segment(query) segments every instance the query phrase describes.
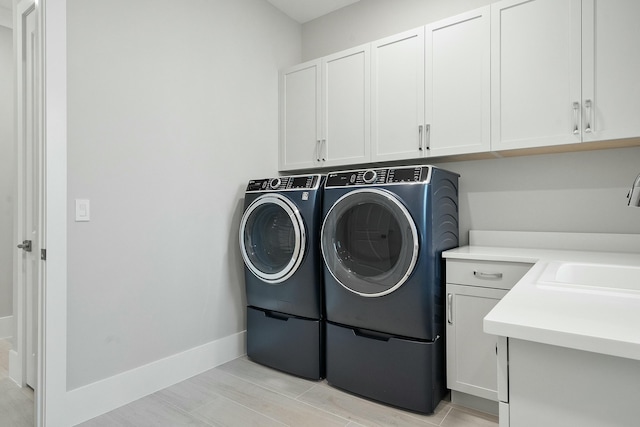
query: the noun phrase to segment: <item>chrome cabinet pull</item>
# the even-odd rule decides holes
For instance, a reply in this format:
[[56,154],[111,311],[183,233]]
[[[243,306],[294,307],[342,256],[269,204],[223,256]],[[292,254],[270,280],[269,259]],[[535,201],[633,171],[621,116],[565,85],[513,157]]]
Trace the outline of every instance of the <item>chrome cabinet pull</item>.
[[31,252],[32,250],[32,241],[30,240],[23,240],[23,242],[22,243],[17,245],[17,248],[21,249],[26,252]]
[[585,114],[586,120],[585,133],[591,133],[592,131],[591,123],[592,119],[592,102],[589,98],[585,102]]
[[321,140],[318,139],[316,142],[315,153],[315,155],[317,162],[320,162],[320,148]]
[[571,132],[575,135],[579,134],[579,123],[578,125],[579,117],[579,111],[580,105],[578,102],[574,102],[573,105],[574,121],[573,132]]
[[418,147],[419,151],[422,151],[423,149],[422,141],[423,125],[419,125],[418,128]]
[[425,142],[426,150],[430,150],[430,124],[426,124],[425,127],[425,135],[426,133]]
[[322,160],[323,162],[326,161],[326,139],[323,139],[322,141],[321,148],[322,156]]
[[447,320],[448,324],[453,325],[453,315],[452,311],[453,295],[452,293],[448,293],[447,296]]
[[502,279],[503,275],[504,274],[499,272],[497,273],[490,273],[478,271],[477,270],[473,272],[474,276],[480,279],[491,280],[498,280]]

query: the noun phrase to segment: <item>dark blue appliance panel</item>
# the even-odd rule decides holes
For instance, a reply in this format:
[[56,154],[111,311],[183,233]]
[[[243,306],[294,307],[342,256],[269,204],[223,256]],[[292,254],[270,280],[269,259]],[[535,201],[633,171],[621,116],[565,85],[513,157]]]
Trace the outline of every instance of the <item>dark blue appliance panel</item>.
[[323,379],[325,374],[324,357],[324,321],[317,319],[309,319],[247,307],[247,354],[250,359],[258,363],[302,377],[314,380]]
[[[272,283],[253,272],[249,266],[245,266],[245,281],[247,305],[267,310],[313,319],[323,319],[323,303],[321,259],[319,249],[319,231],[321,223],[321,215],[322,191],[320,186],[315,189],[297,189],[295,180],[288,180],[279,184],[279,189],[271,192],[290,201],[297,211],[302,221],[301,231],[304,235],[304,244],[297,256],[300,262],[286,279]],[[248,208],[254,201],[271,193],[263,191],[249,192],[245,195],[245,206],[246,225],[240,234],[240,240],[244,240],[246,263],[250,262],[252,267],[267,275],[275,273],[289,264],[296,252],[295,243],[295,220],[277,204],[267,203],[255,209],[249,217],[246,212]],[[255,188],[268,189],[267,185],[258,180],[252,181]]]
[[416,341],[356,328],[346,327],[327,323],[326,354],[326,381],[331,385],[368,398],[405,409],[421,413],[432,414],[445,393],[444,360],[443,338],[433,341]]
[[[380,184],[376,177],[368,176],[373,184],[359,183],[361,173],[354,173],[355,178],[342,180],[347,185],[340,185],[339,174],[329,175],[324,197],[324,221],[321,241],[324,258],[326,320],[339,324],[422,340],[434,340],[443,334],[443,282],[441,252],[458,245],[457,175],[428,166],[386,171],[386,184]],[[395,202],[385,203],[378,201],[380,192],[392,196]],[[329,187],[331,182],[337,183],[335,187]]]

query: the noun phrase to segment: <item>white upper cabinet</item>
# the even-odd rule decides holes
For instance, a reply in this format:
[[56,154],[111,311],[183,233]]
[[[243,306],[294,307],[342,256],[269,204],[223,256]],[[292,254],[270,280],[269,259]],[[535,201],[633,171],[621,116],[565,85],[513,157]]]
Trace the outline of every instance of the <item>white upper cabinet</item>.
[[323,133],[320,150],[321,161],[323,166],[347,165],[366,162],[370,160],[371,129],[370,110],[370,47],[366,45],[323,58],[323,86],[324,90],[323,103],[324,118]]
[[640,0],[583,0],[582,22],[583,26],[582,58],[583,62],[582,113],[583,141],[605,140],[640,136],[640,55],[640,26],[637,21],[640,16]]
[[424,136],[429,138],[424,142],[430,156],[451,155],[490,151],[490,6],[483,8],[426,26],[425,38],[426,78],[425,91],[426,110],[425,125],[429,130]]
[[280,170],[290,170],[501,151],[640,137],[640,24],[640,0],[504,0],[482,8],[290,68],[281,73],[280,126]]
[[321,120],[321,60],[315,60],[292,67],[282,72],[280,78],[280,125],[279,166],[280,170],[312,168],[320,164]]
[[491,111],[492,129],[492,150],[503,150],[580,142],[581,63],[580,58],[581,35],[580,0],[509,0],[492,4],[491,73],[492,107]]
[[389,37],[372,43],[372,105],[371,109],[372,119],[372,161],[409,159],[423,157],[425,149],[423,144],[424,128],[424,26],[420,28]]
[[280,104],[280,170],[290,170],[361,163],[370,161],[370,52],[369,45],[365,45],[289,68],[281,73]]

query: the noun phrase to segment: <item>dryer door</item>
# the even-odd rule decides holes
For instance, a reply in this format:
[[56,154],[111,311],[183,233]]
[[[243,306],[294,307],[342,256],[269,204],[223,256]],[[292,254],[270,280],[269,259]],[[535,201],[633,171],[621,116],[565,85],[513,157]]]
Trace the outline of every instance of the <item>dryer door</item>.
[[348,193],[339,199],[331,208],[325,218],[322,229],[321,247],[326,266],[334,278],[346,289],[364,297],[376,297],[386,295],[398,289],[412,273],[415,266],[419,250],[418,233],[413,219],[402,203],[389,191],[378,189],[359,189]]
[[241,252],[246,266],[257,277],[268,283],[275,284],[280,283],[292,276],[302,262],[306,245],[306,236],[303,220],[297,207],[287,198],[277,193],[262,195],[248,206],[241,219],[239,236]]

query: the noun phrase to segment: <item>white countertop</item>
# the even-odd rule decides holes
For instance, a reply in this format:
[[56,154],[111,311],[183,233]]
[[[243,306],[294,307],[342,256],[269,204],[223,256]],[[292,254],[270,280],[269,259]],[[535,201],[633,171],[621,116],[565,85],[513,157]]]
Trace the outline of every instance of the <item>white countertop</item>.
[[536,263],[529,271],[507,294],[484,319],[484,331],[492,334],[633,359],[640,360],[640,294],[623,296],[605,292],[584,292],[562,287],[547,286],[538,284],[541,274],[550,262],[561,261],[628,266],[640,266],[640,254],[568,250],[538,249],[480,246],[466,246],[444,252],[442,257],[452,259]]

